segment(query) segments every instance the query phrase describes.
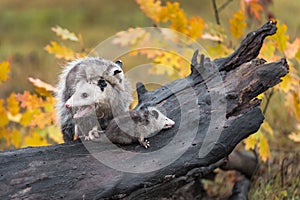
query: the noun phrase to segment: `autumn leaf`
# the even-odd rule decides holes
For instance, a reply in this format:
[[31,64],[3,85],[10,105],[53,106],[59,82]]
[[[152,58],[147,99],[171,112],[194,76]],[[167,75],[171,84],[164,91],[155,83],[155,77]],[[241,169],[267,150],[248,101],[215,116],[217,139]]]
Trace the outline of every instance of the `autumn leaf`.
[[9,97],[7,98],[8,110],[10,113],[10,114],[14,116],[15,115],[19,114],[20,110],[19,103],[16,98],[15,93],[11,93]]
[[139,43],[145,43],[142,41],[149,41],[149,37],[150,35],[144,29],[140,28],[130,28],[126,31],[122,31],[117,33],[116,35],[117,37],[113,40],[113,44],[118,44],[122,46],[132,45],[136,45],[139,41]]
[[261,134],[259,146],[259,154],[261,158],[265,163],[271,156],[269,149],[268,141],[266,137],[262,134]]
[[0,64],[0,85],[1,85],[3,81],[7,81],[9,78],[8,74],[10,73],[10,66],[9,62],[5,61],[1,63]]
[[32,95],[28,92],[30,91],[24,91],[24,93],[22,94],[16,94],[16,98],[21,104],[20,106],[23,108],[32,109],[39,108],[43,106],[43,99],[39,97],[35,94]]
[[269,39],[273,40],[278,50],[281,50],[279,51],[283,52],[285,51],[287,47],[287,43],[289,39],[289,37],[287,34],[286,36],[287,28],[286,24],[280,24],[280,23],[278,20],[277,26],[277,30],[275,35],[269,37]]
[[39,127],[40,129],[44,129],[47,125],[51,125],[53,121],[52,113],[47,113],[39,111],[35,111],[37,112],[32,116],[32,119],[30,123],[30,126]]
[[55,142],[59,144],[59,143],[63,143],[63,140],[61,132],[58,126],[49,126],[46,128],[47,134],[48,132],[48,137],[54,141]]
[[161,6],[161,1],[159,0],[136,0],[136,1],[139,5],[141,10],[151,19],[155,22],[159,22],[160,18]]
[[79,40],[75,33],[71,32],[70,31],[59,26],[55,26],[57,27],[53,27],[50,29],[58,35],[56,36],[60,36],[63,40],[80,41]]
[[292,132],[292,133],[288,135],[289,138],[295,142],[300,142],[300,132],[294,133],[296,132]]
[[26,146],[44,146],[48,145],[48,144],[45,138],[41,137],[42,136],[38,133],[40,132],[35,131],[29,135],[25,137],[25,142]]
[[273,60],[277,60],[279,56],[276,55],[275,52],[276,47],[275,47],[273,43],[269,40],[264,42],[262,47],[259,53],[259,57],[261,57],[271,61]]
[[246,1],[247,3],[247,4],[249,11],[250,16],[254,16],[256,19],[260,20],[261,18],[261,14],[259,14],[263,11],[263,7],[260,4],[258,0],[250,0]]
[[296,55],[296,54],[300,48],[300,39],[298,38],[296,38],[292,43],[288,42],[287,43],[287,47],[285,51],[285,54],[286,58],[291,59],[295,57]]
[[250,135],[249,137],[244,140],[245,146],[245,150],[247,150],[254,149],[256,145],[258,140],[257,141],[257,137],[254,136],[256,135]]
[[28,80],[35,86],[35,90],[41,95],[44,96],[53,96],[51,95],[57,91],[57,89],[56,88],[49,84],[44,82],[39,79],[35,79],[31,77],[29,77]]
[[0,127],[2,127],[6,126],[9,122],[9,121],[6,110],[4,106],[4,100],[2,99],[0,99]]
[[25,127],[29,126],[33,118],[33,117],[37,112],[36,108],[35,110],[31,110],[27,109],[24,113],[23,112],[20,120],[20,124]]
[[15,148],[19,148],[21,146],[22,140],[22,136],[19,130],[18,130],[14,128],[11,132],[7,133],[9,134],[10,142]]
[[53,41],[51,41],[50,45],[48,45],[44,48],[48,53],[56,55],[54,56],[59,59],[72,60],[76,58],[76,54],[73,50],[66,47],[67,46],[60,45]]
[[233,37],[238,38],[239,38],[243,35],[243,31],[247,26],[246,21],[245,23],[245,18],[246,18],[243,11],[241,10],[236,12],[235,11],[233,18],[231,19],[229,19],[230,25],[230,31]]
[[188,20],[187,31],[187,35],[194,39],[199,38],[202,36],[202,32],[204,28],[204,22],[202,18],[198,17],[192,17],[192,18]]
[[263,132],[263,133],[267,133],[271,136],[274,136],[274,132],[269,123],[265,120],[262,125],[261,128]]

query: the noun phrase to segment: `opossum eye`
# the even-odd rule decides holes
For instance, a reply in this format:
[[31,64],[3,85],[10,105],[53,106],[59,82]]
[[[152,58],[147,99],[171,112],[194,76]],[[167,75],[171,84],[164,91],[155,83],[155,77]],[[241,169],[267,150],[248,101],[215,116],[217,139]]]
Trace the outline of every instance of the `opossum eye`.
[[105,88],[107,85],[106,81],[102,79],[100,79],[97,84],[100,88]]
[[114,75],[118,74],[122,72],[121,70],[115,70],[113,75]]
[[88,94],[86,93],[82,93],[82,97],[85,98],[89,97],[88,96]]

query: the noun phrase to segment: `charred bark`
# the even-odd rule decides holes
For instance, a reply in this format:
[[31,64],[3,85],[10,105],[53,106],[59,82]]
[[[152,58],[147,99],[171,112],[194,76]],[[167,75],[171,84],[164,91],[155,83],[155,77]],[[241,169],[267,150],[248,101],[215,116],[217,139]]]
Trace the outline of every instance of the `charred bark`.
[[[168,116],[177,123],[174,128],[162,132],[150,139],[152,146],[148,149],[144,149],[137,144],[115,149],[111,144],[101,144],[90,142],[83,143],[76,141],[72,143],[36,148],[27,148],[11,151],[5,151],[0,153],[0,199],[108,199],[171,198],[182,191],[188,191],[192,197],[202,198],[206,195],[201,189],[199,178],[203,178],[211,174],[214,169],[223,165],[226,161],[228,156],[239,142],[258,130],[264,118],[260,108],[260,100],[255,99],[255,97],[280,82],[282,77],[288,73],[288,64],[284,58],[276,62],[268,63],[261,59],[256,59],[265,37],[276,33],[276,23],[268,22],[256,31],[248,34],[239,47],[234,53],[226,58],[212,60],[202,55],[200,61],[196,50],[191,63],[191,74],[187,77],[161,87],[154,91],[147,91],[142,83],[137,84],[138,98],[139,102],[138,107],[145,105],[154,105],[160,108],[164,108]],[[236,191],[248,191],[247,189],[235,190]]]

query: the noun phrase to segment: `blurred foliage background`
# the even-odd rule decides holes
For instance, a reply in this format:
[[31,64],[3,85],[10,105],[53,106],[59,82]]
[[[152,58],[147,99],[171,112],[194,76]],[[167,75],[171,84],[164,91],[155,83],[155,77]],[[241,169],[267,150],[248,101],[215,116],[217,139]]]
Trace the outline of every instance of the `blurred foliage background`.
[[[59,41],[55,31],[50,31],[52,27],[60,26],[74,32],[81,41],[75,43],[65,41],[66,46],[76,52],[87,53],[102,41],[115,34],[122,31],[137,27],[150,27],[157,26],[157,22],[151,18],[146,9],[141,9],[138,1],[128,0],[116,0],[112,1],[104,0],[67,0],[63,1],[55,0],[33,0],[29,1],[15,0],[0,0],[0,67],[5,68],[9,65],[10,70],[9,79],[0,85],[0,140],[0,149],[10,149],[29,146],[37,146],[53,144],[62,142],[61,135],[55,123],[53,105],[55,101],[49,92],[54,90],[51,86],[55,86],[58,80],[58,76],[67,60],[62,59],[56,59],[44,49],[52,41]],[[265,179],[256,179],[252,193],[252,199],[260,199],[261,195],[269,199],[300,199],[299,195],[300,171],[298,166],[300,162],[299,155],[300,149],[296,132],[300,133],[300,118],[299,113],[300,103],[299,74],[300,44],[298,40],[300,36],[300,5],[298,1],[292,0],[283,1],[277,0],[216,0],[217,5],[225,5],[221,12],[219,12],[221,30],[217,26],[212,0],[177,0],[187,17],[200,16],[205,23],[205,27],[211,35],[214,31],[227,36],[219,51],[209,52],[215,57],[221,57],[229,53],[238,46],[241,40],[247,32],[256,29],[271,18],[277,18],[280,22],[280,33],[268,41],[262,51],[262,57],[269,61],[288,56],[295,76],[289,77],[277,89],[267,92],[262,96],[263,100],[262,107],[266,112],[266,122],[258,133],[246,141],[245,146],[254,149],[266,149],[259,153],[264,163],[257,176]],[[235,174],[227,173],[220,176],[217,180],[220,186],[211,188],[209,182],[204,183],[211,195],[228,192],[230,185],[224,186],[224,181],[235,183],[237,179]],[[247,2],[259,2],[263,9],[258,12],[262,15],[258,18],[244,13],[237,14],[238,10],[247,11],[243,6]],[[247,26],[241,28],[243,35],[234,37],[231,20],[235,15],[236,20],[233,24],[243,27],[243,21],[247,22]],[[136,59],[124,58],[125,71],[136,64]],[[220,43],[214,41],[202,41],[198,36],[198,40],[207,49]],[[274,45],[276,40],[287,46],[288,51],[277,45],[276,50]],[[172,22],[161,23],[162,28],[172,26]],[[165,79],[170,80],[180,77],[163,75]],[[35,79],[28,81],[28,77],[38,78],[47,83],[41,83]],[[290,139],[291,133],[295,133],[294,139]],[[141,79],[150,74],[142,74]],[[161,1],[164,6],[167,1]],[[291,88],[296,91],[289,92]],[[295,52],[299,52],[298,58]],[[127,38],[123,34],[123,39]]]

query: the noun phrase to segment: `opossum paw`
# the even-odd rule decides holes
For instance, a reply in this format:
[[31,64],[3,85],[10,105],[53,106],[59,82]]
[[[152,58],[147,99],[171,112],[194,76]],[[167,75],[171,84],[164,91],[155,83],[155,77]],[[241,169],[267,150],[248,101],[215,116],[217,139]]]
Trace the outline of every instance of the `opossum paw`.
[[150,148],[150,142],[148,140],[144,140],[142,143],[142,147],[143,146],[147,149],[149,146]]
[[91,140],[92,138],[89,136],[84,136],[84,140],[87,141]]

